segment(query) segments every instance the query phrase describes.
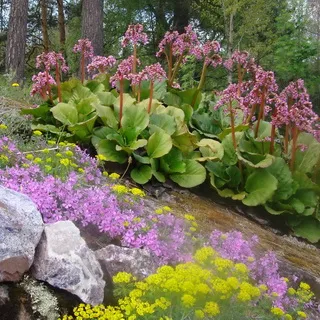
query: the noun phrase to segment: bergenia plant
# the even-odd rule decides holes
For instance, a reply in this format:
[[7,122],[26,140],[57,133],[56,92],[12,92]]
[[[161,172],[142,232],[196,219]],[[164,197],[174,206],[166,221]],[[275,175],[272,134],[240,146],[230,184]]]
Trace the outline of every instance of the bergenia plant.
[[85,77],[85,68],[87,60],[93,57],[94,56],[94,52],[91,41],[87,39],[80,39],[74,47],[73,50],[74,53],[80,53],[81,55],[81,61],[80,65],[81,69],[81,82],[84,83]]
[[133,57],[132,64],[133,62],[132,68],[132,72],[134,75],[137,71],[137,46],[139,43],[146,44],[148,43],[148,38],[147,34],[143,32],[143,25],[139,24],[134,24],[136,25],[129,25],[127,30],[122,41],[122,47],[126,47],[130,44],[134,45],[133,46]]
[[107,57],[103,56],[95,56],[92,58],[92,62],[87,66],[87,69],[88,73],[98,72],[102,74],[103,73],[108,72],[109,69],[113,67],[116,63],[116,59],[112,56],[111,55]]
[[300,132],[307,132],[314,135],[317,139],[317,124],[319,121],[319,117],[312,109],[312,104],[309,99],[309,95],[304,85],[304,81],[300,79],[295,82],[291,82],[281,93],[277,98],[276,105],[272,117],[272,133],[270,151],[272,154],[274,146],[275,129],[285,126],[284,148],[284,152],[288,153],[289,140],[291,139],[291,148],[290,169],[294,170],[295,156],[297,149],[297,142]]
[[31,96],[35,96],[33,95],[38,94],[43,98],[41,99],[46,100],[49,94],[49,99],[52,100],[51,93],[51,85],[56,85],[56,82],[52,76],[47,72],[40,72],[36,75],[33,75],[32,78],[33,83],[31,92],[30,93]]
[[51,68],[55,70],[57,90],[58,92],[58,98],[60,103],[62,101],[61,90],[61,73],[67,73],[69,69],[63,56],[61,53],[57,53],[53,51],[47,53],[45,52],[37,56],[36,61],[36,67],[39,69],[43,68],[45,72],[47,89],[48,94],[51,101],[52,101],[50,82],[52,82],[49,77]]
[[[117,83],[119,83],[120,102],[119,119],[120,126],[121,126],[121,122],[123,111],[123,103],[124,85],[124,81],[125,79],[130,80],[132,79],[132,72],[134,56],[131,56],[121,62],[118,66],[116,73],[110,78],[110,82],[113,87],[116,87]],[[139,59],[137,59],[136,63],[140,64],[140,63]]]
[[150,82],[149,105],[148,103],[148,113],[150,113],[151,109],[153,96],[154,86],[154,82],[157,81],[162,81],[166,79],[166,73],[160,64],[161,63],[157,63],[149,66],[146,66],[144,70],[142,72],[142,76],[143,80],[149,80]]
[[198,39],[197,34],[192,30],[192,26],[190,25],[184,28],[186,33],[180,34],[176,31],[170,32],[166,32],[164,39],[160,42],[159,46],[159,50],[155,56],[159,57],[164,54],[166,58],[168,65],[168,83],[171,87],[177,74],[180,65],[184,62],[185,57],[189,54],[194,55],[198,59],[202,59],[202,54],[199,48],[200,43]]

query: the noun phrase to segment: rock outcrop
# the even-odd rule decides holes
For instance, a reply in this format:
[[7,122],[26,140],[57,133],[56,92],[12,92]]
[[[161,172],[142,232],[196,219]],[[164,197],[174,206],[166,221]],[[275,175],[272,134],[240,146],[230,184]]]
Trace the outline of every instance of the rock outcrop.
[[67,291],[79,297],[83,302],[95,305],[103,302],[104,296],[105,281],[103,279],[103,273],[100,265],[95,256],[94,252],[89,249],[85,242],[80,236],[80,230],[70,221],[62,221],[45,226],[43,235],[36,252],[34,263],[31,270],[34,278],[47,282],[53,286]]
[[156,271],[157,265],[155,260],[147,250],[141,249],[137,249],[127,248],[113,245],[109,245],[95,252],[96,256],[100,263],[108,272],[111,277],[118,273],[124,271],[132,274],[136,277],[140,279],[144,278]]
[[39,242],[44,227],[41,215],[34,204],[31,199],[24,195],[9,189],[0,186],[0,282],[5,281],[19,281],[24,273],[29,270],[33,262],[34,258],[35,249]]

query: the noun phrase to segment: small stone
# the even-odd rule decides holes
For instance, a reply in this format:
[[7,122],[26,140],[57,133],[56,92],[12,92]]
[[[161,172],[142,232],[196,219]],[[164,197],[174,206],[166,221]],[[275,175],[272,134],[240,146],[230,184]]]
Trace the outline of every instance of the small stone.
[[33,266],[31,270],[33,277],[39,280],[47,282],[53,286],[67,291],[79,297],[83,302],[95,305],[102,303],[104,298],[104,292],[105,282],[103,279],[103,273],[100,265],[95,256],[94,252],[90,250],[83,239],[81,238],[79,229],[70,221],[62,221],[45,226],[44,233],[37,249]]
[[155,272],[157,268],[157,264],[155,259],[147,250],[143,249],[131,248],[127,248],[113,245],[109,245],[95,252],[97,258],[102,266],[106,269],[111,277],[120,272],[127,272],[133,274],[136,278],[142,279]]
[[41,237],[43,230],[43,223],[41,215],[34,204],[29,197],[9,189],[0,186],[0,282],[9,281],[19,281],[24,273],[29,270],[33,262],[35,250]]

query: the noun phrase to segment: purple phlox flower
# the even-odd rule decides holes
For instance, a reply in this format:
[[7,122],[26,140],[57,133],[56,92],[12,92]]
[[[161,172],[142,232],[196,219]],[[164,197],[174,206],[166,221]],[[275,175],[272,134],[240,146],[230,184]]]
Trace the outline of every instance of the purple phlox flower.
[[124,39],[122,41],[122,47],[126,47],[129,43],[131,43],[135,45],[139,43],[146,44],[148,43],[148,38],[147,34],[143,32],[143,25],[139,24],[134,24],[136,25],[129,25],[127,30],[125,33]]
[[[118,66],[116,73],[110,78],[110,82],[113,87],[115,87],[117,82],[122,80],[124,79],[131,80],[131,74],[133,69],[133,65],[134,57],[133,55],[122,61]],[[137,65],[140,65],[140,60],[138,59],[136,59]]]
[[62,72],[67,73],[69,69],[63,56],[61,53],[57,53],[53,51],[46,53],[45,52],[41,54],[36,57],[36,68],[41,69],[43,66],[44,70],[45,70],[49,72],[51,69],[55,69],[58,64],[60,67]]
[[87,67],[88,72],[100,71],[98,72],[103,73],[105,72],[116,64],[116,59],[112,56],[111,55],[107,57],[103,56],[94,56],[92,59],[92,61]]
[[166,72],[165,71],[162,67],[160,63],[159,62],[145,67],[143,71],[142,72],[144,81],[145,80],[149,80],[153,82],[158,81],[162,81],[167,78]]
[[83,53],[85,58],[91,58],[94,56],[94,52],[91,41],[88,39],[79,39],[77,43],[77,44],[74,45],[73,50],[74,53]]
[[30,95],[33,96],[38,93],[39,94],[43,97],[45,97],[48,93],[47,91],[48,85],[56,85],[56,82],[53,77],[49,74],[45,72],[40,72],[36,75],[33,75],[32,78],[33,83]]

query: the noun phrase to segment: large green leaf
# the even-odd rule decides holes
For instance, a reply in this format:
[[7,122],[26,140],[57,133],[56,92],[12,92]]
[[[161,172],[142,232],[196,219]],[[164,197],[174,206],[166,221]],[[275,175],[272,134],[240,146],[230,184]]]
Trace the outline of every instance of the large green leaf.
[[99,81],[95,80],[90,80],[86,83],[86,87],[90,89],[92,93],[96,94],[100,92],[103,92],[105,89],[104,85]]
[[51,105],[50,107],[49,103],[46,102],[36,107],[38,108],[26,108],[21,110],[21,114],[26,115],[31,115],[38,121],[44,121],[45,124],[52,123],[53,120],[54,122],[54,119],[51,112],[50,113]]
[[173,145],[179,149],[184,153],[189,153],[196,149],[197,147],[198,140],[196,135],[189,132],[187,128],[186,129],[185,133],[178,135],[176,135],[172,136]]
[[74,125],[68,126],[68,130],[73,133],[79,138],[82,140],[84,140],[91,137],[92,132],[93,130],[94,124],[97,118],[97,116],[95,116],[90,119],[86,121],[82,122],[78,122],[78,123]]
[[278,157],[277,156],[271,166],[269,166],[266,170],[270,173],[275,177],[277,178],[278,182],[277,192],[273,195],[273,201],[284,200],[288,199],[296,190],[296,187],[293,181],[292,175],[290,170],[284,159]]
[[312,243],[317,243],[320,239],[320,222],[314,218],[310,217],[303,219],[300,224],[291,227],[294,231],[295,235],[306,239]]
[[186,160],[186,166],[185,171],[186,172],[182,173],[171,174],[170,177],[173,181],[182,187],[189,188],[194,187],[201,184],[205,181],[206,177],[206,170],[201,164],[194,160]]
[[311,134],[305,133],[301,133],[298,138],[298,145],[306,146],[307,148],[306,150],[302,151],[298,148],[296,153],[295,166],[295,170],[306,173],[312,173],[314,168],[316,165],[320,160],[320,144]]
[[271,174],[267,171],[263,169],[258,169],[248,176],[245,186],[245,190],[249,193],[248,194],[245,199],[242,200],[243,203],[248,206],[256,206],[264,204],[269,200],[270,200],[277,188],[278,182],[276,178]]
[[[231,134],[229,134],[223,139],[222,144],[222,145],[224,149],[224,156],[222,160],[223,162],[224,163],[228,165],[233,165],[237,163],[238,161],[238,159],[236,151],[234,147]],[[243,133],[241,132],[236,132],[236,139],[237,143],[243,136]]]
[[202,134],[208,137],[215,138],[217,138],[219,133],[221,133],[221,128],[219,123],[213,119],[213,118],[209,113],[204,111],[205,110],[201,110],[199,111],[194,113],[191,120],[191,127],[195,128],[198,131]]
[[119,128],[118,127],[118,120],[115,116],[114,112],[110,107],[99,104],[101,103],[97,103],[93,105],[96,109],[97,113],[101,120],[105,125],[115,129]]
[[224,155],[224,150],[222,145],[220,142],[210,139],[203,139],[197,143],[197,145],[202,155],[202,158],[199,158],[198,161],[204,161],[218,159],[222,159]]
[[122,133],[126,138],[127,145],[129,145],[135,140],[136,140],[140,133],[148,126],[149,122],[149,115],[146,110],[143,106],[142,106],[135,105],[125,109],[123,115],[121,123],[121,131]]
[[58,103],[55,107],[51,108],[51,111],[55,119],[59,120],[62,124],[67,125],[73,125],[77,124],[78,120],[78,113],[77,109],[74,104],[70,103]]
[[[219,139],[222,140],[229,134],[232,132],[232,128],[227,128],[222,131],[222,132],[218,134]],[[246,131],[249,127],[249,125],[239,124],[241,125],[239,125],[234,128],[235,132],[239,132]]]
[[161,114],[152,114],[150,117],[150,122],[149,129],[151,134],[155,132],[159,128],[163,130],[170,135],[172,135],[176,130],[176,123],[174,117],[164,113],[159,113]]
[[239,160],[240,160],[247,165],[253,168],[266,168],[272,165],[273,161],[274,161],[275,157],[269,154],[264,155],[252,153],[246,152],[248,153],[241,153],[237,150],[237,155]]
[[98,95],[97,96],[100,101],[102,105],[106,106],[110,106],[114,105],[117,100],[115,96],[110,92],[100,92],[96,94]]
[[166,105],[173,106],[177,106],[181,105],[182,101],[182,100],[178,95],[171,92],[167,92],[164,97],[164,102]]
[[79,82],[74,89],[73,87],[72,94],[72,95],[69,101],[69,103],[73,101],[76,106],[81,100],[91,97],[95,97],[95,96],[91,91],[90,89],[85,87],[81,84]]
[[[161,102],[159,100],[155,99],[153,99],[151,103],[151,107],[150,112],[151,114],[155,112],[155,110],[159,108],[161,106],[163,106]],[[145,110],[148,110],[149,106],[149,99],[145,99],[145,100],[140,101],[142,102],[137,103],[137,106],[143,106]]]
[[[257,135],[260,139],[263,139],[267,137],[270,137],[271,135],[272,124],[270,122],[264,121],[260,121],[259,129]],[[255,129],[257,125],[257,122],[255,122],[255,125],[253,127],[253,132],[255,132]]]
[[146,149],[149,157],[152,158],[159,158],[163,156],[169,152],[171,150],[172,146],[172,141],[171,137],[167,133],[162,130],[159,129],[159,130],[153,133],[150,137],[147,144]]
[[[127,108],[131,108],[132,107],[134,108],[136,101],[130,94],[126,93],[124,93],[123,96],[123,114]],[[114,107],[116,118],[119,118],[120,104],[120,97],[121,96],[117,97],[114,103]]]
[[127,160],[127,153],[123,151],[117,151],[116,148],[117,143],[114,141],[106,140],[102,140],[94,147],[96,147],[97,153],[102,155],[106,157],[106,161],[122,163],[125,163]]
[[152,171],[151,167],[146,165],[142,165],[141,167],[135,168],[131,171],[130,175],[132,179],[136,182],[140,184],[144,184],[148,182],[151,178],[152,176]]
[[173,147],[168,154],[160,158],[160,166],[163,171],[168,174],[177,173],[182,173],[186,171],[186,164],[184,161],[183,156],[181,151],[174,147]]
[[210,181],[211,185],[215,188],[220,196],[226,198],[231,198],[234,200],[243,200],[246,196],[246,192],[242,191],[243,192],[238,193],[231,189],[227,188],[221,189],[221,187],[219,185],[219,178],[218,178],[212,173],[210,173]]

